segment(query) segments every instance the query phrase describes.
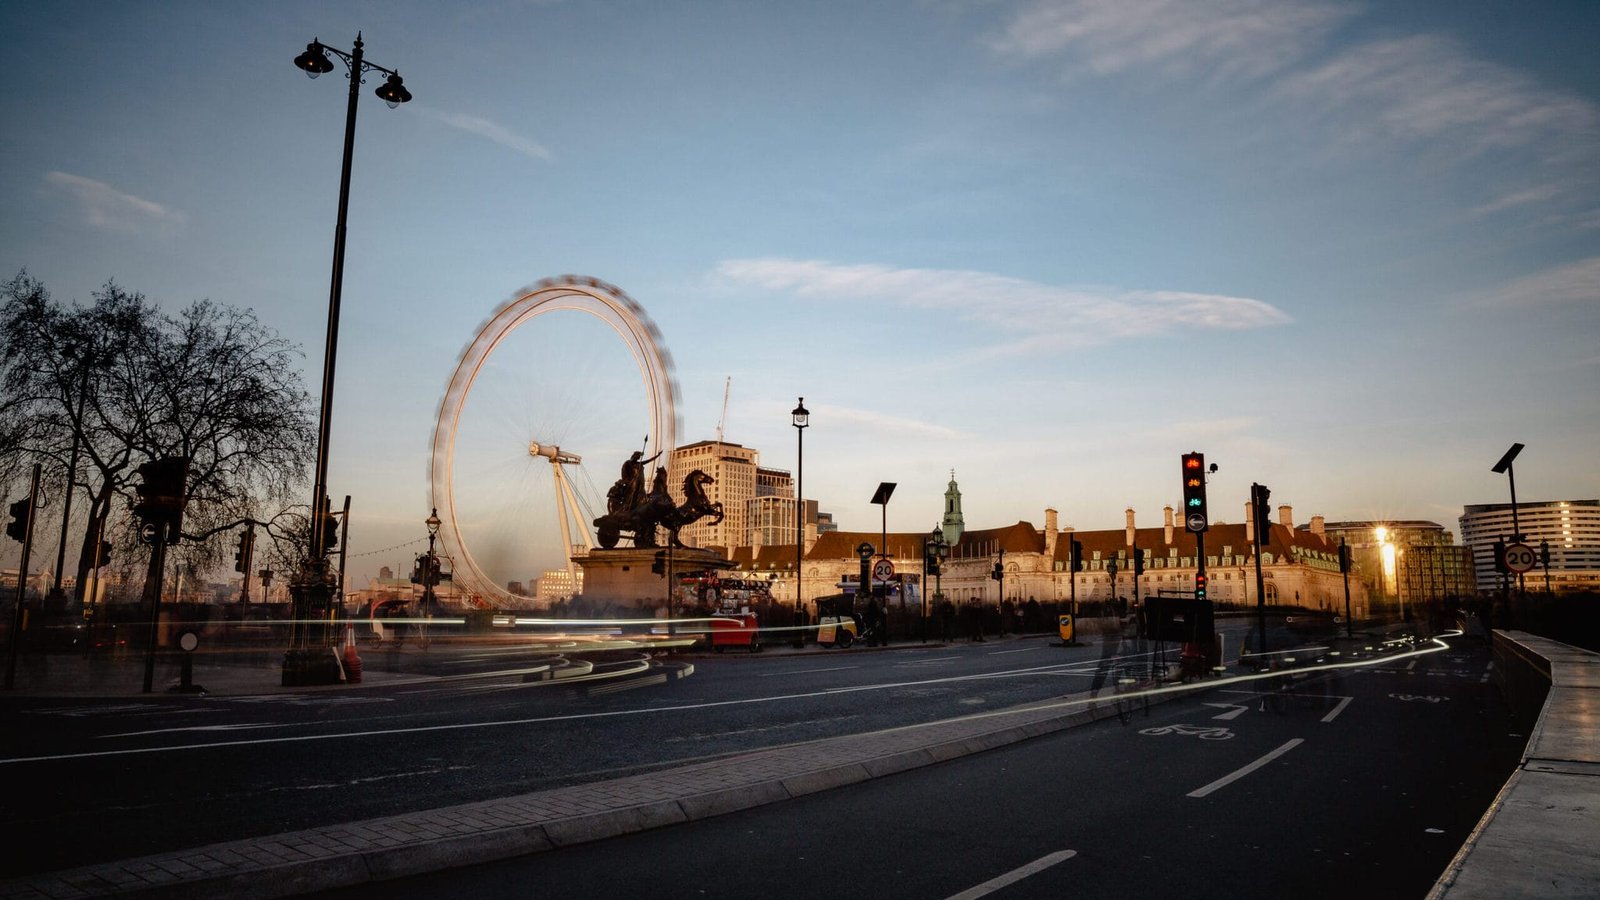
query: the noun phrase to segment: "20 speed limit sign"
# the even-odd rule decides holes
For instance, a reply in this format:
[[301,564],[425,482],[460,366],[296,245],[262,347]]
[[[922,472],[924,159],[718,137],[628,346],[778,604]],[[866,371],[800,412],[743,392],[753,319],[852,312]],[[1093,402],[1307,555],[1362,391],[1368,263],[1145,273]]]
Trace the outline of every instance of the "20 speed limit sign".
[[1524,543],[1514,543],[1507,545],[1505,551],[1505,564],[1510,571],[1519,574],[1523,574],[1533,570],[1536,566],[1538,561],[1538,554],[1536,550]]
[[885,558],[877,560],[873,565],[872,572],[873,581],[884,582],[888,582],[894,580],[895,569],[891,560]]

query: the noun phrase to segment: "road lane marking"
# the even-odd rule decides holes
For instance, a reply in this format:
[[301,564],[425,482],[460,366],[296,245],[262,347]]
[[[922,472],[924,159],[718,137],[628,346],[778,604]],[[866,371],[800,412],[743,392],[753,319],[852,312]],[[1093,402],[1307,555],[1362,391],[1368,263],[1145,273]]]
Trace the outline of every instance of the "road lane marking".
[[837,671],[860,668],[860,666],[840,666],[836,667],[832,667],[792,670],[778,672],[758,673],[758,677],[769,677],[802,674],[807,674],[817,672],[822,672]]
[[1326,723],[1333,721],[1351,702],[1355,698],[1351,696],[1342,697],[1338,704],[1326,715],[1320,721]]
[[1412,660],[1406,667],[1405,671],[1409,673],[1413,671],[1417,665],[1420,660]]
[[1250,707],[1235,704],[1223,703],[1208,703],[1203,704],[1210,707],[1219,708],[1230,710],[1221,714],[1211,717],[1216,720],[1232,720],[1247,711]]
[[1049,854],[1024,866],[951,896],[948,900],[976,900],[1075,856],[1076,850],[1064,850]]
[[1187,796],[1193,798],[1202,798],[1256,771],[1304,742],[1302,738],[1294,738],[1253,762],[1209,784],[1189,793]]
[[957,655],[952,656],[938,657],[894,664],[898,667],[906,667],[924,665],[931,663],[959,659],[963,657]]
[[986,655],[1001,655],[1025,652],[1032,652],[1041,648],[1036,647],[1027,648],[999,651],[991,651]]

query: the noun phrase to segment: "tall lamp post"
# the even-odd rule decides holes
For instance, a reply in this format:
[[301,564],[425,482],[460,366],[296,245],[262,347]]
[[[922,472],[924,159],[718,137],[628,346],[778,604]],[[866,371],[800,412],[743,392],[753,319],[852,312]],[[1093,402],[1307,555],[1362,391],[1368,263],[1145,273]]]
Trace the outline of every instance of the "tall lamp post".
[[796,582],[795,611],[801,627],[805,625],[805,617],[801,587],[804,549],[803,451],[803,430],[809,426],[809,411],[803,406],[803,397],[799,397],[796,408],[791,412],[792,422],[797,434],[796,501]]
[[[365,61],[359,32],[350,54],[314,40],[293,62],[312,79],[335,69],[327,54],[338,56],[348,69],[349,88],[333,258],[317,444],[308,553],[295,598],[295,621],[305,621],[310,615],[312,606],[326,606],[332,588],[328,583],[325,531],[330,519],[322,514],[327,490],[328,452],[346,238],[349,191],[359,88],[368,70],[388,75],[384,83],[374,92],[392,108],[412,99],[398,72]],[[322,648],[291,648],[285,659],[285,684],[317,683],[338,678],[337,667],[318,666],[311,658],[326,655]]]

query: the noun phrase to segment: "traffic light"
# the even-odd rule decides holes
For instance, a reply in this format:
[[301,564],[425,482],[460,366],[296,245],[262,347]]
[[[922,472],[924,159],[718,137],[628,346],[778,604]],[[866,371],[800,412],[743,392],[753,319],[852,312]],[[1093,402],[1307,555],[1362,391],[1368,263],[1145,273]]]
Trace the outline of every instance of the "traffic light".
[[138,499],[133,510],[144,526],[158,526],[151,530],[159,536],[160,527],[165,527],[168,542],[175,542],[181,530],[181,521],[185,500],[188,471],[190,461],[189,457],[167,457],[142,463],[135,471],[143,482],[135,486]]
[[1186,530],[1194,534],[1207,531],[1209,518],[1207,513],[1206,500],[1204,455],[1198,452],[1192,452],[1182,455],[1184,520]]
[[1493,563],[1495,571],[1504,575],[1510,574],[1510,570],[1506,563],[1506,542],[1503,540],[1497,540],[1493,545]]
[[1195,600],[1207,600],[1207,588],[1208,576],[1204,573],[1197,573],[1195,583]]
[[248,530],[241,533],[239,539],[239,546],[235,557],[236,561],[235,572],[248,573],[251,568],[253,553],[253,545],[254,537],[253,530]]
[[424,584],[428,568],[427,561],[429,557],[425,554],[420,554],[415,559],[410,581],[414,584]]
[[1252,513],[1257,547],[1270,543],[1271,529],[1271,518],[1269,500],[1271,490],[1265,486],[1258,484],[1251,484]]
[[323,512],[322,517],[322,546],[325,553],[333,550],[339,545],[339,521],[337,516],[330,512]]
[[993,568],[991,575],[992,579],[998,581],[1003,580],[1004,572],[1004,550],[999,551],[999,557]]
[[12,520],[6,525],[6,535],[19,542],[25,542],[29,528],[31,518],[32,502],[28,498],[13,502],[10,506],[10,515]]
[[1136,546],[1132,548],[1132,568],[1135,579],[1143,575],[1144,568],[1144,561],[1142,551]]
[[664,550],[658,550],[654,555],[653,561],[651,567],[651,571],[655,574],[664,576],[666,573],[666,554]]
[[1070,569],[1073,573],[1084,571],[1083,547],[1081,542],[1073,538],[1070,542],[1069,555]]

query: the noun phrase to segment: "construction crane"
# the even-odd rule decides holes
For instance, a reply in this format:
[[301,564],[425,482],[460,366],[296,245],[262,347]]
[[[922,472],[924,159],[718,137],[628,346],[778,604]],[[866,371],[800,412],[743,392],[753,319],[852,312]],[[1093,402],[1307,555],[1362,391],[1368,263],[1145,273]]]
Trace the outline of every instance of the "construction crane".
[[731,388],[731,376],[727,376],[725,383],[724,397],[721,414],[716,432],[716,439],[719,444],[723,442],[724,436],[724,427]]

